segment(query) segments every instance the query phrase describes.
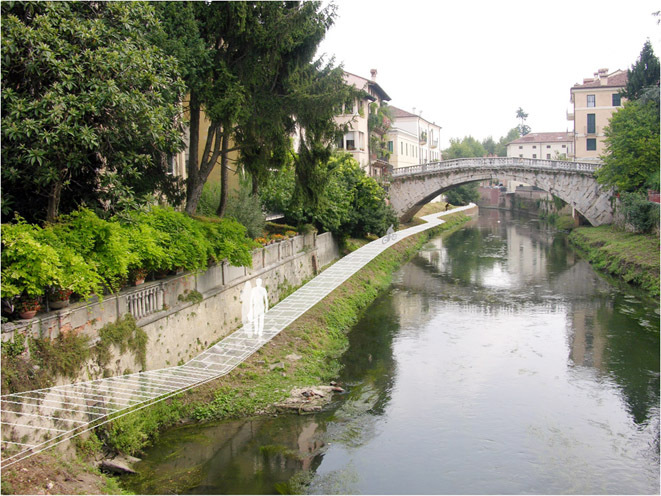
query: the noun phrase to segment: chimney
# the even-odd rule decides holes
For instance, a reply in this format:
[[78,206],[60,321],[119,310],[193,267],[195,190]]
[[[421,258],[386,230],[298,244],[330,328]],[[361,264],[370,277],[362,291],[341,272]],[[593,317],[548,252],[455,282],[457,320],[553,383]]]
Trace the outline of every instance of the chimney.
[[583,84],[591,83],[594,82],[594,78],[584,78],[583,80]]
[[376,81],[377,71],[376,69],[371,69],[370,72],[371,76],[371,80],[374,82]]
[[606,68],[602,68],[598,70],[601,85],[607,85],[608,83],[608,69]]

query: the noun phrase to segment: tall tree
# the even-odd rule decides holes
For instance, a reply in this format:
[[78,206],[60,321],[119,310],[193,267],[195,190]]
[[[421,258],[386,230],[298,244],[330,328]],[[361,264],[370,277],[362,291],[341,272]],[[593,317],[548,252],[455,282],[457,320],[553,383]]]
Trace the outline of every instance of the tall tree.
[[605,134],[606,154],[602,156],[603,164],[597,172],[597,178],[599,182],[615,187],[621,192],[631,192],[646,188],[659,189],[659,145],[660,135],[658,95],[656,101],[645,102],[638,100],[625,102],[624,106],[612,115],[609,124],[604,130]]
[[627,72],[627,83],[621,94],[630,100],[636,100],[642,97],[645,91],[655,87],[659,88],[660,72],[660,67],[659,60],[655,55],[651,43],[647,40],[642,49],[638,59]]
[[[320,2],[190,2],[197,29],[195,39],[201,41],[204,47],[205,70],[194,73],[187,81],[190,97],[190,143],[186,209],[190,214],[195,212],[204,184],[214,166],[221,162],[221,196],[218,213],[223,214],[228,193],[227,184],[230,152],[238,149],[242,165],[252,177],[255,190],[262,179],[264,170],[281,164],[290,147],[290,137],[299,118],[299,108],[311,95],[303,91],[299,83],[306,80],[317,47],[334,18],[334,7],[321,8]],[[208,119],[205,145],[200,147],[200,130],[202,111]],[[179,36],[175,22],[165,22],[170,37]],[[165,7],[159,11],[164,16],[176,17],[178,13],[169,11]],[[198,157],[198,148],[204,151]]]
[[516,110],[516,117],[521,121],[518,127],[520,135],[524,136],[530,133],[531,129],[528,125],[525,124],[526,119],[528,118],[528,114],[520,107]]
[[176,60],[167,56],[152,43],[148,35],[157,31],[159,26],[151,7],[144,3],[118,2],[7,2],[2,4],[2,180],[3,217],[7,218],[14,210],[31,220],[54,220],[60,212],[70,211],[82,202],[108,210],[158,191],[176,202],[179,191],[177,181],[167,174],[167,156],[181,148],[182,118],[179,103],[184,91]]

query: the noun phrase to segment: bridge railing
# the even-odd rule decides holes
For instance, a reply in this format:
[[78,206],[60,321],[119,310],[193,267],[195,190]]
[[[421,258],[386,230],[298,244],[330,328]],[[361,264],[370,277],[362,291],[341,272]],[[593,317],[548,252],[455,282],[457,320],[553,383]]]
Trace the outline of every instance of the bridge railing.
[[599,164],[584,162],[579,162],[524,158],[512,157],[477,157],[473,158],[467,158],[455,159],[429,163],[406,167],[396,168],[393,170],[392,177],[409,175],[422,174],[439,171],[472,167],[530,167],[539,169],[590,172],[594,172],[599,168]]

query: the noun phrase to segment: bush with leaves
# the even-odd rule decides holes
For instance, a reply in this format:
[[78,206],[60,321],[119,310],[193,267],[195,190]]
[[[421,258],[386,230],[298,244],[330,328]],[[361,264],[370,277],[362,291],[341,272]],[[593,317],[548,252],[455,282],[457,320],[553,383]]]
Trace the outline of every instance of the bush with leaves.
[[[252,189],[248,181],[241,180],[239,191],[229,197],[224,216],[233,218],[245,226],[249,237],[253,239],[262,236],[266,223],[265,217],[259,197],[252,194]],[[207,217],[215,217],[220,200],[220,185],[217,183],[205,183],[203,190],[197,209],[196,214]]]
[[62,243],[64,247],[72,250],[78,254],[97,271],[105,287],[112,292],[118,291],[126,280],[128,276],[129,267],[137,262],[137,255],[131,251],[129,239],[125,235],[119,223],[105,220],[100,218],[92,211],[86,208],[82,208],[61,218],[60,222],[50,225],[53,232]]
[[3,224],[1,229],[2,239],[2,250],[1,254],[2,268],[2,298],[11,298],[23,295],[34,297],[42,295],[46,287],[57,283],[61,276],[59,256],[56,250],[41,240],[41,228],[27,223],[18,216],[15,224]]
[[391,224],[397,225],[397,219],[391,207],[386,204],[384,191],[375,180],[367,176],[358,163],[348,153],[338,153],[331,156],[326,165],[325,176],[325,186],[319,197],[316,205],[305,204],[301,196],[296,189],[295,174],[292,167],[286,166],[274,173],[260,193],[264,204],[267,210],[282,212],[290,223],[299,225],[313,223],[322,230],[332,232],[340,236],[363,236],[369,233],[383,235]]
[[655,227],[659,225],[659,205],[655,203],[648,201],[642,193],[625,193],[621,195],[621,201],[622,209],[626,223],[630,224],[634,228],[636,232],[645,233],[651,232]]

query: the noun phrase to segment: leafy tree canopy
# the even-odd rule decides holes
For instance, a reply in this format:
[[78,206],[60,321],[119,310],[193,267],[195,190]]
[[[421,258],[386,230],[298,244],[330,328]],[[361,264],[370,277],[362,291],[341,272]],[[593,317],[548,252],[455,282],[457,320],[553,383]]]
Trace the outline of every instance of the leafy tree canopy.
[[659,189],[659,144],[660,140],[659,127],[659,106],[657,97],[656,102],[629,101],[625,103],[623,107],[613,114],[608,125],[605,129],[606,154],[602,156],[603,164],[597,173],[598,181],[607,185],[614,186],[622,192],[630,192],[645,188]]
[[2,5],[2,187],[3,214],[5,218],[16,210],[29,220],[53,220],[59,213],[71,211],[80,203],[112,211],[127,202],[144,199],[146,195],[156,192],[164,193],[172,202],[179,199],[179,185],[167,172],[167,156],[182,147],[180,101],[184,91],[176,60],[166,56],[147,37],[159,31],[159,25],[150,6],[145,3],[115,2],[7,2]]
[[655,55],[651,44],[648,39],[645,43],[638,59],[627,72],[627,83],[625,88],[622,92],[622,95],[630,100],[637,100],[651,87],[659,87],[660,75],[660,65],[659,60]]
[[398,224],[393,209],[386,204],[385,192],[373,178],[368,177],[349,153],[336,153],[331,156],[324,171],[324,180],[325,186],[316,205],[312,208],[304,201],[304,197],[296,192],[296,183],[294,167],[290,164],[278,171],[274,171],[266,186],[260,192],[265,207],[270,210],[284,213],[289,223],[299,224],[312,223],[323,230],[332,232],[341,236],[363,236],[369,233],[383,235],[391,224]]

